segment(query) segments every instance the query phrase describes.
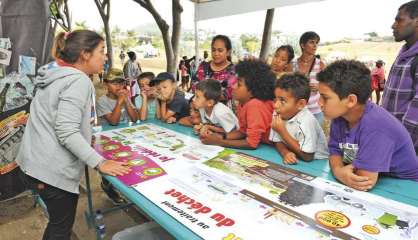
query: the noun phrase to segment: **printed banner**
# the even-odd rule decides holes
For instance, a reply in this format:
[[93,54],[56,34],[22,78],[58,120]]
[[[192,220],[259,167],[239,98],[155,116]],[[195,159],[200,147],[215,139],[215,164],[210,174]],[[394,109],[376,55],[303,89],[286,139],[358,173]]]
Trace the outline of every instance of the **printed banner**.
[[[99,134],[104,141],[95,146],[99,152],[107,148],[106,159],[117,159],[117,154],[121,154],[123,158],[127,157],[126,152],[133,152],[128,161],[145,157],[153,164],[150,168],[162,168],[158,171],[158,177],[148,178],[149,181],[138,181],[133,187],[143,195],[196,234],[204,239],[234,240],[243,239],[270,239],[282,236],[287,239],[335,240],[339,239],[354,240],[364,239],[405,240],[418,239],[418,208],[368,193],[354,190],[343,185],[294,170],[254,157],[227,149],[217,148],[215,152],[208,151],[208,146],[200,144],[198,140],[152,124],[146,124]],[[190,143],[193,147],[193,154],[202,156],[196,159],[188,157]]]

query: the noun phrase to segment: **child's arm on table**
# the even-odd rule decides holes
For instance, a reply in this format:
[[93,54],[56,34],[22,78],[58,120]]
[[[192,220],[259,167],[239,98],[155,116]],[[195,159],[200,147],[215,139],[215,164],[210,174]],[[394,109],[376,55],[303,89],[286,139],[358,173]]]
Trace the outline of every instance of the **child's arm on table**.
[[215,133],[209,134],[205,136],[201,136],[201,139],[202,143],[212,145],[217,145],[225,147],[239,148],[256,149],[257,147],[258,146],[253,146],[248,142],[246,138],[246,134],[243,133],[237,130],[235,130],[229,133],[225,133],[225,140],[221,134]]
[[339,155],[331,155],[329,161],[330,167],[336,179],[348,186],[358,190],[365,191],[369,190],[376,184],[377,178],[378,173],[370,174],[370,172],[362,170],[355,170],[352,164],[344,165],[342,161],[342,157]]
[[[292,152],[298,157],[305,161],[309,161],[313,160],[314,154],[315,153],[307,153],[302,151],[300,147],[299,142],[290,135],[285,126],[285,122],[281,119],[280,115],[274,115],[272,121],[272,127],[281,137],[281,138],[285,144],[283,144],[284,146],[279,145],[281,150],[285,153],[288,154],[285,150],[284,148],[289,151]],[[288,156],[289,163],[290,164],[298,163],[297,162],[297,160],[293,157]],[[284,158],[284,161],[286,157],[287,156],[282,154],[282,153],[276,145],[276,148]]]

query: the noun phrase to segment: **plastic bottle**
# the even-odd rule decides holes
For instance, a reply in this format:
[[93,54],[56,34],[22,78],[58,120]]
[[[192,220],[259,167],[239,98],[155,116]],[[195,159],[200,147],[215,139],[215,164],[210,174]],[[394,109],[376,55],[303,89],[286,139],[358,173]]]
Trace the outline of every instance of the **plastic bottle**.
[[99,210],[97,210],[95,215],[96,233],[99,237],[100,235],[100,239],[104,239],[105,235],[105,230],[104,217],[101,211]]

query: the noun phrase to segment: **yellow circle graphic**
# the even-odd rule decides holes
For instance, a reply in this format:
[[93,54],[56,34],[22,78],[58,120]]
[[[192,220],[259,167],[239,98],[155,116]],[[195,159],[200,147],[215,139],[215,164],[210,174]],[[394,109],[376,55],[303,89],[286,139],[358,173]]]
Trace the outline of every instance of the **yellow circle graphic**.
[[142,165],[146,163],[146,161],[142,159],[134,159],[136,160],[132,160],[128,161],[128,165],[131,166],[138,166]]
[[126,152],[122,151],[123,152],[119,152],[115,154],[114,153],[114,157],[119,158],[128,157],[132,155],[130,152]]
[[323,211],[320,211],[315,214],[315,218],[317,222],[326,227],[335,228],[345,228],[349,226],[351,222],[349,218],[343,214],[339,212],[327,210]]
[[144,175],[149,176],[153,176],[161,174],[164,171],[160,168],[146,168],[148,169],[144,169]]
[[105,144],[109,142],[109,140],[104,138],[99,138],[101,139],[96,140],[96,143],[101,145]]
[[102,148],[106,151],[110,151],[114,150],[119,149],[119,146],[115,144],[110,144],[112,145],[107,145]]
[[363,225],[362,228],[363,231],[370,234],[374,234],[375,235],[380,233],[379,227],[378,229],[376,226],[370,225]]

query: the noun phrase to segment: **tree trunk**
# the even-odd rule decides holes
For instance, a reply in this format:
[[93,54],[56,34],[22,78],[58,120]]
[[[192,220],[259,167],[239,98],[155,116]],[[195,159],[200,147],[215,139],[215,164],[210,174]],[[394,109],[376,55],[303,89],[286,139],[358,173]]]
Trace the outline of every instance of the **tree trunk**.
[[111,69],[113,65],[113,56],[112,43],[111,39],[109,23],[110,17],[110,0],[94,0],[95,3],[102,19],[104,26],[104,28],[107,52],[108,56],[109,69]]
[[104,28],[106,44],[107,51],[108,57],[107,55],[108,59],[109,68],[110,70],[113,66],[113,51],[111,38],[110,31],[109,23],[108,18],[106,22],[104,22]]
[[[72,26],[71,21],[70,14],[68,6],[68,0],[64,0],[63,5],[64,3],[64,12],[67,23],[67,25],[70,32],[72,30]],[[54,32],[55,34],[55,31]]]
[[167,71],[175,75],[176,67],[175,57],[174,54],[171,42],[168,25],[167,24],[167,28],[163,29],[160,28],[162,35],[163,40],[166,54],[166,59],[167,63],[166,70]]
[[181,14],[183,11],[183,9],[180,3],[180,0],[173,0],[172,3],[172,10],[173,24],[171,40],[172,47],[174,56],[173,57],[173,64],[174,68],[172,70],[171,67],[168,71],[175,73],[177,69],[177,62],[179,58],[178,53],[179,47],[179,43],[181,32]]
[[150,0],[132,0],[139,4],[144,8],[152,15],[158,26],[162,34],[165,50],[166,54],[167,66],[166,70],[171,73],[175,74],[177,68],[176,59],[178,52],[178,46],[180,37],[181,23],[181,13],[183,9],[180,3],[180,0],[173,0],[172,4],[173,4],[172,12],[173,16],[173,31],[171,36],[169,30],[169,26],[154,7]]
[[267,61],[269,48],[270,48],[271,38],[272,28],[272,24],[274,16],[274,8],[272,9],[268,9],[266,13],[266,17],[264,27],[263,36],[261,46],[260,54],[259,56],[260,60],[265,61]]

